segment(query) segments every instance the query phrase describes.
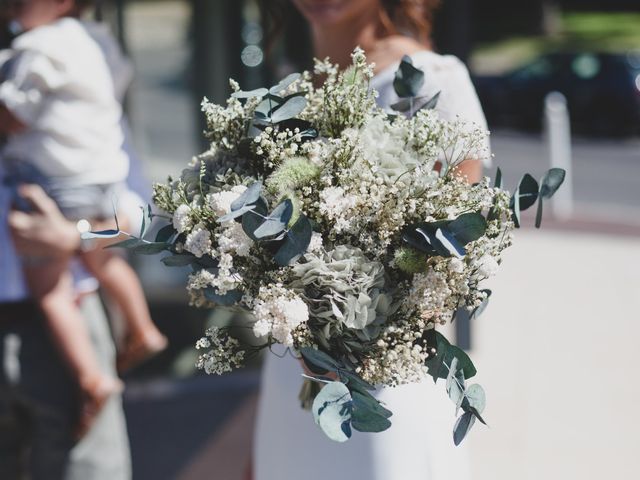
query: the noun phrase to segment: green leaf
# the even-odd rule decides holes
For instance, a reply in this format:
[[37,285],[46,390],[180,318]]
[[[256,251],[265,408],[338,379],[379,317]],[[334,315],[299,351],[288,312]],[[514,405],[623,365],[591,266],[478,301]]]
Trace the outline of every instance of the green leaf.
[[399,97],[416,97],[420,91],[424,83],[424,72],[414,66],[411,58],[405,55],[402,60],[396,73],[393,83],[394,90]]
[[377,399],[367,392],[368,393],[364,394],[358,391],[351,391],[352,398],[353,400],[354,408],[365,409],[370,410],[379,415],[385,418],[390,418],[393,414],[390,410],[386,409]]
[[307,102],[306,98],[298,96],[294,96],[296,97],[291,98],[285,103],[281,106],[276,109],[271,116],[271,121],[274,123],[278,123],[282,121],[288,120],[293,118],[303,111],[306,106]]
[[139,238],[128,238],[128,239],[115,243],[109,245],[104,248],[121,248],[130,249],[136,246],[140,245],[144,243],[144,241]]
[[236,210],[233,210],[225,215],[217,219],[218,223],[223,223],[234,219],[239,217],[252,210],[255,209],[255,205],[246,205]]
[[469,213],[461,215],[450,223],[447,228],[453,233],[458,241],[465,245],[482,237],[486,231],[487,223],[484,217],[479,213]]
[[484,411],[486,404],[486,395],[484,389],[478,384],[472,384],[466,389],[464,401],[462,403],[462,408],[466,411],[471,411],[470,409],[475,410],[479,415]]
[[102,239],[106,239],[117,238],[122,232],[118,229],[108,229],[106,230],[85,232],[81,233],[81,239],[85,240]]
[[190,265],[196,260],[196,256],[189,254],[175,254],[177,255],[172,255],[164,257],[161,260],[164,265],[170,267],[182,267]]
[[462,442],[473,426],[475,422],[475,416],[470,412],[466,412],[460,417],[459,417],[454,426],[453,434],[454,444],[457,446]]
[[271,95],[267,95],[258,105],[254,111],[254,115],[260,119],[268,121],[272,113],[272,111],[284,103],[284,99]]
[[263,198],[259,198],[255,204],[255,208],[249,213],[242,216],[242,226],[244,231],[255,243],[259,240],[254,234],[257,228],[264,222],[264,218],[268,213],[267,203]]
[[498,167],[496,171],[496,174],[494,182],[494,188],[497,188],[501,189],[502,187],[502,173],[500,168]]
[[306,216],[301,215],[296,222],[287,232],[285,240],[283,244],[275,255],[274,259],[278,265],[283,266],[289,265],[292,261],[296,259],[306,251],[309,245],[313,231],[311,224]]
[[259,239],[279,234],[284,231],[293,213],[293,204],[291,200],[287,198],[274,209],[273,211],[253,233],[254,236]]
[[354,398],[353,405],[351,423],[352,427],[357,430],[363,432],[372,432],[376,433],[386,430],[391,426],[391,423],[386,416],[381,415],[370,409],[363,406],[359,407]]
[[260,88],[249,91],[238,91],[231,94],[231,97],[240,99],[244,99],[256,97],[262,97],[269,92],[266,88]]
[[458,358],[452,358],[446,380],[446,391],[453,403],[458,407],[463,402],[465,391],[464,384],[465,380],[462,371],[458,369]]
[[551,198],[560,187],[565,180],[566,172],[564,169],[556,168],[552,168],[546,172],[541,181],[539,195],[539,201],[536,215],[535,224],[536,228],[540,228],[543,210],[543,198]]
[[518,187],[512,196],[510,204],[513,213],[512,217],[516,227],[520,227],[520,213],[533,205],[536,201],[538,197],[538,192],[539,188],[538,183],[530,174],[525,174],[520,181]]
[[141,244],[132,248],[133,252],[137,254],[148,255],[154,255],[166,250],[170,246],[163,242],[145,242]]
[[262,182],[255,182],[246,189],[235,201],[231,203],[230,207],[231,211],[235,211],[240,209],[248,205],[254,204],[260,197],[260,195],[262,188]]
[[172,224],[169,224],[159,229],[156,235],[155,242],[168,242],[172,236],[177,233]]
[[465,352],[457,346],[453,345],[438,331],[433,329],[426,332],[425,336],[428,347],[435,348],[436,354],[428,359],[425,364],[428,368],[428,373],[436,382],[438,378],[446,379],[448,375],[453,359],[457,359],[456,363],[457,369],[462,371],[465,379],[473,378],[477,372],[471,360]]
[[323,375],[330,371],[335,372],[339,367],[339,363],[326,353],[320,350],[310,347],[305,347],[300,350],[300,352],[307,367],[314,373],[321,375]]
[[546,172],[544,176],[541,181],[540,189],[539,193],[541,197],[547,198],[551,198],[564,182],[566,174],[566,172],[564,169],[556,168],[552,168]]
[[536,201],[538,197],[538,189],[539,191],[538,182],[529,174],[525,174],[522,178],[520,182],[518,187],[519,197],[519,203],[520,211],[524,211],[531,207]]
[[341,381],[347,385],[352,393],[355,391],[359,392],[365,395],[368,395],[368,391],[375,390],[375,387],[364,380],[356,374],[346,370],[338,369],[337,371]]
[[269,89],[269,93],[273,95],[277,95],[284,90],[301,77],[301,73],[292,73],[287,76],[283,79],[277,84]]
[[433,97],[429,98],[425,96],[405,98],[403,98],[389,107],[393,110],[404,113],[408,112],[413,109],[414,114],[420,110],[425,109],[429,110],[434,109],[437,105],[439,98],[441,92],[437,92]]
[[312,407],[313,416],[315,421],[329,438],[337,442],[346,442],[351,436],[352,397],[347,387],[342,382],[332,382],[325,385],[315,398]]

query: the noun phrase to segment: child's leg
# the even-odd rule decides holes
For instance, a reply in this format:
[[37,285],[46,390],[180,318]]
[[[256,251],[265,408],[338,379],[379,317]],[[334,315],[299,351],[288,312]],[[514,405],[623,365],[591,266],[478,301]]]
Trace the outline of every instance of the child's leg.
[[143,290],[136,273],[125,260],[114,252],[103,249],[97,249],[83,254],[82,258],[85,265],[98,280],[103,288],[115,301],[122,311],[128,331],[124,350],[119,359],[119,368],[125,369],[166,348],[167,340],[160,332],[152,321]]

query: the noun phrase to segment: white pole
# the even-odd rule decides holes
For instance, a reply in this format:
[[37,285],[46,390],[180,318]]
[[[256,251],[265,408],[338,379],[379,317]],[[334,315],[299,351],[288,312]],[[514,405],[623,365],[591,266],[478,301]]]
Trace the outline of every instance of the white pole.
[[559,92],[550,92],[545,99],[545,119],[546,135],[551,167],[562,168],[567,172],[563,186],[557,191],[552,200],[552,212],[555,217],[562,220],[570,218],[573,212],[573,197],[572,164],[570,119],[565,96]]

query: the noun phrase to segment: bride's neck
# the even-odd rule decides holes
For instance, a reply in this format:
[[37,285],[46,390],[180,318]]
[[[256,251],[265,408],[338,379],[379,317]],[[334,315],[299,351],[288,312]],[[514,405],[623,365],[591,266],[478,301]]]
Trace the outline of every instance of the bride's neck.
[[324,26],[312,25],[312,31],[315,57],[321,59],[329,57],[333,63],[337,63],[342,69],[351,64],[350,54],[356,46],[360,46],[368,56],[374,52],[379,41],[384,38],[379,20],[373,16],[364,16],[347,24]]
[[316,25],[312,26],[312,30],[315,58],[322,59],[329,57],[332,62],[338,64],[342,69],[351,64],[350,54],[357,45],[365,51],[368,61],[375,64],[375,73],[380,72],[390,65],[400,60],[404,54],[410,55],[418,51],[430,48],[413,39],[402,35],[391,34],[383,27],[378,16],[364,16],[344,25],[320,26]]

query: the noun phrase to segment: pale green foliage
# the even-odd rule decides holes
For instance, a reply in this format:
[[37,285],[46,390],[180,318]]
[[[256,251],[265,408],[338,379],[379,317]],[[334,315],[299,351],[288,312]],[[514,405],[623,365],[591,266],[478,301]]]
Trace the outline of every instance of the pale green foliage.
[[394,260],[397,267],[406,273],[412,274],[424,272],[426,271],[428,266],[427,261],[427,256],[424,254],[410,247],[401,247],[396,251]]
[[287,192],[293,191],[312,182],[320,174],[320,169],[305,157],[297,156],[285,160],[269,177],[265,183],[270,193],[277,197],[281,196]]

